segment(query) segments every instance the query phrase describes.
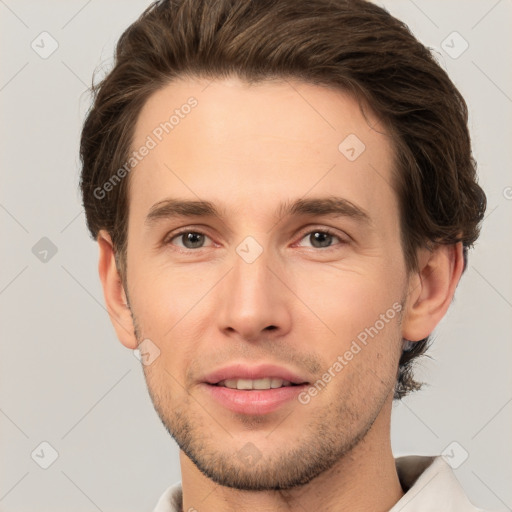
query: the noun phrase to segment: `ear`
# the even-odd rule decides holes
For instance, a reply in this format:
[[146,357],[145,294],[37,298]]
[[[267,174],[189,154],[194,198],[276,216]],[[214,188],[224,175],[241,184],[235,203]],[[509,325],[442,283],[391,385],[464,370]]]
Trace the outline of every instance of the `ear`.
[[110,235],[105,230],[101,230],[98,235],[97,240],[99,247],[99,262],[98,266],[99,274],[103,289],[104,297],[107,309],[118,338],[122,344],[128,348],[133,349],[137,349],[137,342],[134,330],[133,322],[126,295],[117,267],[115,259],[115,254]]
[[444,316],[450,305],[454,295],[456,287],[463,271],[464,263],[462,242],[449,245],[437,245],[433,250],[421,249],[418,255],[418,270],[411,275],[409,281],[409,291],[402,323],[402,338],[413,342],[421,340],[429,336]]

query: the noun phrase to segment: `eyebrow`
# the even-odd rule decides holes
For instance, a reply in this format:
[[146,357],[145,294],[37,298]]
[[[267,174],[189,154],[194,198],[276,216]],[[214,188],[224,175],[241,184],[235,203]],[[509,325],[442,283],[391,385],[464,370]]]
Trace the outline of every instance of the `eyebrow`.
[[[353,218],[365,224],[372,225],[371,217],[365,210],[345,198],[331,196],[323,198],[299,199],[292,201],[287,201],[279,205],[276,211],[276,217],[281,218],[288,216],[321,216],[346,217]],[[166,199],[154,204],[150,209],[145,220],[145,224],[150,226],[163,219],[169,219],[177,217],[214,217],[222,220],[223,215],[215,205],[209,201],[193,200]]]

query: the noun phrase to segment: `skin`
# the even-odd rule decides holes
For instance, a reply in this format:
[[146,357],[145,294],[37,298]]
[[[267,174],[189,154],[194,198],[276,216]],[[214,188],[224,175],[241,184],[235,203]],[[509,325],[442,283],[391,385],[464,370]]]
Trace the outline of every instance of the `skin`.
[[[124,287],[116,266],[111,241],[107,232],[99,232],[99,272],[109,313],[121,343],[132,350],[148,338],[161,352],[144,370],[148,389],[160,419],[179,444],[183,492],[183,510],[248,511],[322,510],[386,511],[403,496],[390,445],[390,415],[402,339],[417,341],[431,333],[449,306],[462,271],[462,248],[460,244],[418,251],[419,269],[408,275],[401,246],[398,204],[392,184],[393,146],[382,125],[368,111],[364,117],[356,101],[343,92],[296,81],[276,81],[250,86],[236,78],[207,81],[189,78],[171,83],[148,99],[136,123],[133,148],[141,147],[150,132],[193,95],[199,103],[137,166],[130,176],[127,265]],[[202,387],[201,378],[212,370],[233,362],[268,362],[283,366],[315,383],[362,332],[395,304],[404,307],[306,406],[294,400],[266,415],[234,414],[212,400]],[[335,196],[344,198],[368,213],[368,223],[349,216],[307,215],[281,217],[275,213],[281,202]],[[211,201],[223,213],[222,217],[164,217],[149,225],[144,221],[152,206],[168,198]],[[349,161],[337,148],[348,134],[355,134],[366,146],[356,161]],[[260,257],[248,264],[235,250],[248,235],[263,248]],[[181,228],[205,234],[202,248],[188,248],[182,237],[172,237]],[[331,229],[333,236],[323,235],[326,247],[317,247],[312,233]],[[249,462],[242,457],[249,443],[256,456]]]

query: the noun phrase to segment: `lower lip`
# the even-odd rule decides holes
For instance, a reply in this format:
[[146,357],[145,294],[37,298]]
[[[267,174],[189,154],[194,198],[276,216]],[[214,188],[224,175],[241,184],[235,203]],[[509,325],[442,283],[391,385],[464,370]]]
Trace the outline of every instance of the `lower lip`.
[[279,388],[264,390],[240,390],[204,383],[203,386],[213,399],[226,408],[237,413],[258,415],[271,413],[287,403],[295,399],[307,386],[307,384],[292,386],[286,386]]

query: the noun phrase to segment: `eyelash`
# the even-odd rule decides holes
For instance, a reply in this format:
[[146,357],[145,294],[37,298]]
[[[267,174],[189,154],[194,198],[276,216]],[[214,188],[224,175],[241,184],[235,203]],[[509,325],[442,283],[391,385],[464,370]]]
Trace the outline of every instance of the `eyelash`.
[[[305,237],[314,233],[320,233],[328,235],[338,239],[340,243],[323,248],[319,248],[311,247],[311,249],[315,249],[324,252],[335,249],[337,245],[344,245],[348,242],[339,235],[329,228],[323,228],[315,228],[301,234],[299,241],[300,243]],[[170,235],[164,240],[163,245],[173,245],[171,242],[183,234],[192,233],[200,235],[210,238],[204,231],[187,228],[189,229],[184,229]],[[194,249],[177,247],[179,251],[185,253],[194,252],[198,252],[202,249],[206,249],[208,247],[201,247]]]

